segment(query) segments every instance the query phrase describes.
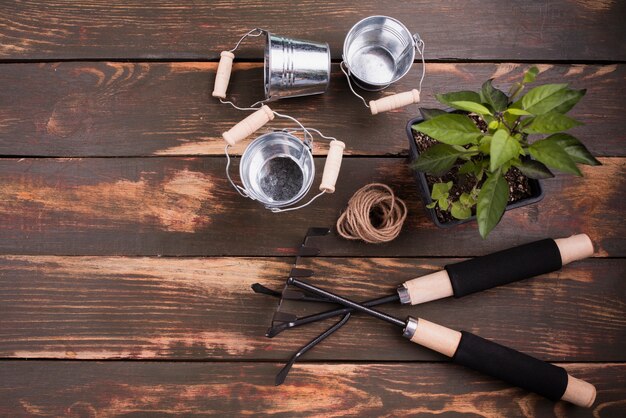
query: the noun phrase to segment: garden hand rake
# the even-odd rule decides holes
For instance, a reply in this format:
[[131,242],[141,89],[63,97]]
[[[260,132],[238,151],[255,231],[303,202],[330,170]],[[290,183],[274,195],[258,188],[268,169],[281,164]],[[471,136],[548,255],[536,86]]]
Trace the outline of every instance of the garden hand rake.
[[539,394],[554,401],[564,400],[583,407],[591,407],[596,397],[596,388],[589,383],[571,376],[561,367],[540,360],[465,331],[456,331],[420,318],[408,317],[404,320],[386,314],[312,285],[295,278],[289,278],[288,283],[314,294],[357,311],[365,313],[403,329],[403,336],[413,342],[452,358],[452,361],[483,373],[500,379],[514,385]]

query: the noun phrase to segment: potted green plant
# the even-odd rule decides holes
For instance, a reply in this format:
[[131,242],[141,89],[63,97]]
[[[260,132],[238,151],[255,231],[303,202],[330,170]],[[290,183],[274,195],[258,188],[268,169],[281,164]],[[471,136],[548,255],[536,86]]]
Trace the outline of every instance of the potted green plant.
[[582,123],[566,115],[585,94],[586,90],[572,90],[565,84],[547,84],[532,88],[522,95],[526,85],[534,81],[539,70],[534,66],[526,71],[521,82],[515,83],[507,94],[492,85],[492,79],[486,81],[479,92],[461,91],[435,95],[438,101],[451,108],[447,111],[436,109],[421,109],[422,117],[411,120],[407,126],[411,148],[412,167],[416,170],[418,182],[425,193],[424,199],[433,218],[439,226],[461,223],[476,218],[481,236],[485,238],[498,223],[506,209],[538,201],[543,196],[538,180],[555,177],[550,168],[581,176],[578,164],[596,165],[600,164],[579,140],[565,131]]

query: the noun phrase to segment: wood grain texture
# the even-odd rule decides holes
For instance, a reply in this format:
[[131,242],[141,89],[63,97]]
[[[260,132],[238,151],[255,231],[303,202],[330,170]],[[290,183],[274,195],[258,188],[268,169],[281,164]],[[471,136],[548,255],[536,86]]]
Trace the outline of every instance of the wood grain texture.
[[[366,183],[377,181],[389,184],[408,205],[409,217],[400,236],[391,243],[378,246],[346,241],[333,235],[314,241],[326,256],[470,256],[483,254],[545,237],[564,237],[583,232],[587,233],[595,244],[597,256],[620,257],[626,255],[626,245],[622,224],[625,200],[622,192],[626,179],[626,158],[602,158],[603,166],[583,168],[584,178],[562,175],[544,182],[546,198],[538,204],[509,211],[487,240],[480,239],[475,222],[443,230],[438,230],[427,217],[405,158],[349,158],[344,160],[335,194],[324,196],[306,209],[274,215],[256,202],[240,197],[225,179],[225,161],[221,158],[167,158],[7,159],[0,160],[0,254],[100,255],[210,255],[278,256],[292,254],[309,226],[332,226],[352,194]],[[319,184],[323,161],[316,158],[317,176],[314,185]]]
[[[221,134],[246,116],[248,112],[238,112],[210,96],[216,69],[216,63],[113,63],[74,62],[41,64],[7,64],[0,67],[0,156],[52,156],[69,157],[92,156],[205,155],[223,155],[224,143]],[[275,109],[298,118],[305,124],[337,137],[347,143],[346,155],[407,155],[408,146],[405,126],[418,112],[417,106],[373,116],[349,90],[344,76],[334,64],[329,92],[319,96],[281,100],[270,105]],[[540,82],[569,82],[575,88],[588,88],[587,94],[571,115],[587,124],[572,130],[597,156],[625,156],[623,144],[626,140],[622,111],[626,104],[626,65],[541,65]],[[460,89],[479,90],[483,80],[495,77],[495,85],[505,90],[518,80],[528,64],[447,64],[429,63],[423,90],[421,107],[442,107],[433,97],[437,93]],[[236,64],[228,92],[242,106],[262,98],[262,64]],[[383,94],[389,94],[414,88],[418,83],[421,65],[417,65],[408,75]],[[327,141],[317,140],[313,151],[318,155],[327,153]],[[292,122],[276,118],[269,128],[293,127]],[[371,99],[382,97],[383,93],[370,93],[365,96]],[[233,150],[240,154],[249,141]]]
[[[6,59],[127,59],[217,59],[221,50],[231,50],[242,34],[255,27],[262,27],[280,35],[329,42],[333,57],[339,59],[345,35],[356,22],[369,15],[390,15],[403,21],[411,31],[417,31],[426,42],[428,58],[461,59],[594,60],[626,60],[626,48],[622,41],[626,34],[623,24],[624,2],[612,0],[561,0],[548,3],[538,0],[506,4],[496,1],[467,1],[457,0],[443,4],[436,1],[409,2],[395,1],[380,2],[372,0],[358,2],[358,8],[351,2],[340,1],[320,2],[309,0],[295,3],[285,0],[269,2],[257,0],[242,4],[236,1],[206,1],[175,5],[165,0],[141,1],[113,1],[91,0],[78,3],[63,1],[41,3],[30,0],[5,4],[0,24],[0,57]],[[236,55],[241,58],[263,58],[262,41],[244,43]]]
[[[272,297],[253,293],[250,286],[257,281],[273,289],[282,289],[290,268],[291,258],[158,258],[1,256],[0,264],[0,358],[120,359],[285,360],[302,345],[331,325],[333,320],[286,331],[271,340],[264,336],[279,300]],[[441,300],[412,308],[389,303],[382,310],[401,318],[413,315],[459,330],[466,330],[550,361],[625,361],[626,285],[623,279],[626,268],[626,259],[592,259],[573,264],[560,271],[463,298]],[[301,263],[298,267],[311,268],[316,273],[311,282],[357,300],[364,300],[395,293],[396,286],[409,279],[433,272],[459,259],[315,258]],[[397,328],[358,314],[344,328],[306,355],[305,360],[383,361],[448,360],[403,338]],[[303,315],[327,310],[329,306],[285,300],[281,311]]]
[[326,417],[353,416],[419,416],[523,417],[536,416],[581,417],[622,417],[626,412],[626,366],[622,364],[563,364],[568,371],[593,383],[598,389],[597,400],[591,409],[580,408],[564,402],[554,403],[548,400],[451,364],[362,364],[296,365],[285,385],[273,387],[273,374],[278,365],[254,363],[220,363],[54,362],[1,362],[0,367],[0,414],[14,417],[38,416],[105,417],[125,415],[174,416],[236,416],[247,415],[280,417],[303,416]]

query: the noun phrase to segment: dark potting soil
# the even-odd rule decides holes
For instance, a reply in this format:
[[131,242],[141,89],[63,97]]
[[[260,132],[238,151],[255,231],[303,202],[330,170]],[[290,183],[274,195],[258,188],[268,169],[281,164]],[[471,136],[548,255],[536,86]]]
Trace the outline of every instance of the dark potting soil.
[[264,165],[259,184],[263,192],[269,197],[275,201],[286,201],[292,198],[301,190],[303,183],[303,173],[297,163],[288,157],[278,157],[270,160]]
[[[477,183],[476,177],[471,174],[458,174],[459,165],[456,165],[448,172],[442,176],[433,176],[426,173],[426,178],[430,194],[432,191],[432,186],[436,183],[453,181],[453,185],[449,193],[453,196],[453,200],[458,200],[459,196],[464,192],[469,193]],[[509,188],[509,197],[508,204],[510,204],[532,196],[532,192],[528,178],[524,175],[516,168],[512,167],[505,175]],[[417,149],[420,154],[439,142],[424,134],[416,132],[412,130]],[[445,223],[456,220],[449,211],[442,211],[437,205],[435,208],[436,216],[441,223]],[[487,124],[476,116],[470,116],[483,133],[487,131]],[[485,177],[479,182],[479,187],[485,181]],[[472,215],[475,215],[475,206],[472,210]]]

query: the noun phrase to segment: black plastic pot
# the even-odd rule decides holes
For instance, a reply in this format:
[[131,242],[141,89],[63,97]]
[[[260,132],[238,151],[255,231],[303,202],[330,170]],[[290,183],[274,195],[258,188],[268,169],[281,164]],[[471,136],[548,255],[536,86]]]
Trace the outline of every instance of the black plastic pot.
[[[467,219],[461,220],[454,220],[443,223],[437,218],[435,209],[430,209],[425,206],[429,204],[433,202],[430,196],[430,191],[427,182],[425,173],[412,169],[415,179],[417,183],[421,198],[428,214],[434,223],[441,228],[447,228],[475,220],[476,216],[474,215]],[[505,211],[516,208],[536,203],[542,200],[544,196],[543,190],[540,184],[539,180],[529,178],[529,185],[533,194],[529,197],[507,205]],[[424,121],[424,117],[416,117],[408,122],[406,129],[409,142],[409,158],[411,164],[417,159],[419,154],[417,148],[413,135],[412,126],[417,123]]]

